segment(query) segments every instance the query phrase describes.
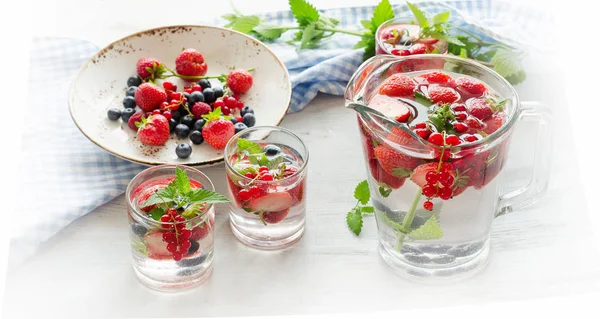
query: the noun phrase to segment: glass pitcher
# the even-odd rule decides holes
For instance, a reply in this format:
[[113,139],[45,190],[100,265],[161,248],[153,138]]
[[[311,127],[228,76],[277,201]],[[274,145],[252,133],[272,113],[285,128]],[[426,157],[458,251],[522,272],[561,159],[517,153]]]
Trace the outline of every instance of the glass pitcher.
[[[530,204],[545,193],[549,181],[551,136],[550,127],[551,113],[547,107],[539,103],[521,102],[514,88],[496,72],[474,61],[447,55],[429,54],[403,57],[388,55],[375,56],[362,64],[350,80],[345,91],[346,106],[356,111],[369,185],[377,223],[380,254],[389,266],[401,275],[418,280],[433,278],[450,280],[461,279],[474,274],[486,265],[490,252],[490,232],[494,218]],[[416,134],[414,122],[402,123],[384,116],[369,106],[379,95],[378,91],[384,81],[395,74],[401,73],[410,77],[432,71],[439,71],[455,77],[467,76],[483,83],[492,91],[503,99],[503,125],[489,135],[484,134],[472,142],[464,141],[457,145],[433,143]],[[503,170],[514,129],[518,122],[529,122],[538,126],[538,138],[534,149],[535,157],[530,184],[521,189],[501,195]],[[408,96],[400,100],[410,106],[416,96]],[[423,188],[435,185],[435,195]],[[444,104],[430,106],[426,114]],[[417,118],[419,110],[412,110],[411,118]],[[448,187],[448,193],[442,196],[442,189]],[[427,169],[435,171],[427,176]]]

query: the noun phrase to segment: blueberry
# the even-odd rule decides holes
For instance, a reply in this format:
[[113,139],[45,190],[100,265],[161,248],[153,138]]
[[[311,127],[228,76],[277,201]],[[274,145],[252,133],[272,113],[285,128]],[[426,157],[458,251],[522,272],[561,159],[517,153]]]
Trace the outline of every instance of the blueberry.
[[188,250],[187,254],[191,255],[192,254],[196,253],[198,250],[200,245],[199,245],[198,241],[190,241],[190,248]]
[[142,80],[137,76],[130,76],[127,81],[127,87],[136,86],[136,87],[142,84]]
[[235,133],[237,134],[239,132],[243,130],[248,128],[244,123],[240,122],[235,124],[234,125]]
[[189,137],[192,143],[198,145],[203,143],[204,141],[204,139],[201,131],[195,130],[190,133]]
[[198,81],[198,84],[202,87],[203,91],[205,88],[210,88],[212,86],[209,80],[207,79],[202,79]]
[[399,42],[400,45],[408,46],[412,45],[412,42],[411,38],[406,36],[402,36]]
[[127,89],[126,94],[126,96],[129,96],[134,97],[135,93],[137,89],[137,86],[131,86]]
[[203,131],[202,130],[203,126],[205,125],[206,121],[206,120],[202,118],[198,120],[194,123],[193,130]]
[[176,153],[179,158],[187,158],[191,155],[192,151],[192,149],[190,145],[186,143],[180,143],[176,148]]
[[184,92],[183,94],[187,101],[188,100],[189,102],[190,98],[190,93]]
[[240,114],[242,117],[247,113],[254,113],[254,110],[248,106],[245,106],[241,109]]
[[223,89],[220,87],[214,87],[213,89],[215,96],[215,98],[218,98],[223,96],[224,94]]
[[135,109],[131,108],[125,108],[121,113],[121,118],[123,121],[124,122],[128,122],[129,118],[135,113]]
[[182,116],[180,111],[179,110],[171,112],[172,116],[172,120],[173,119],[177,121],[179,121],[180,120]]
[[175,119],[171,118],[169,121],[170,134],[171,132],[172,134],[175,130],[175,128],[178,124],[178,123]]
[[[179,111],[181,115],[181,118],[185,116],[186,115],[190,114],[187,109],[182,106],[180,106]],[[191,109],[188,103],[188,107],[190,110],[191,112]]]
[[136,106],[135,98],[131,96],[126,96],[123,100],[123,106],[126,108],[135,108]]
[[185,115],[180,121],[181,124],[184,124],[188,126],[188,128],[192,129],[194,126],[196,120],[190,115]]
[[263,150],[267,156],[273,156],[277,155],[281,153],[281,149],[278,147],[274,145],[266,145]]
[[243,117],[243,123],[247,125],[245,126],[251,127],[255,125],[256,121],[256,120],[253,113],[246,113]]
[[207,103],[211,103],[215,102],[216,98],[215,93],[212,88],[207,88],[203,90],[204,100]]
[[112,108],[108,110],[107,115],[110,120],[114,121],[118,120],[121,116],[122,114],[121,110],[114,108]]
[[205,98],[202,92],[195,91],[190,94],[190,99],[189,97],[188,102],[191,102],[191,105],[195,104],[197,102],[204,102]]
[[140,224],[134,222],[131,224],[131,228],[132,230],[137,236],[142,237],[147,233],[147,228],[144,226]]
[[235,116],[232,116],[230,119],[230,121],[234,124],[238,123],[238,122]]
[[[202,254],[202,255],[195,258],[193,258],[189,259],[185,258],[179,261],[177,261],[177,265],[184,267],[188,267],[197,266],[199,265],[206,260],[207,256],[207,254]],[[193,245],[194,241],[191,241],[191,244],[190,249],[195,246]],[[183,271],[182,273],[181,271],[181,275],[187,275],[187,272]],[[196,242],[197,243],[199,248],[199,244]]]
[[175,132],[176,136],[180,138],[184,138],[188,137],[189,133],[190,133],[190,129],[187,125],[183,124],[177,124],[175,128]]
[[284,156],[284,160],[289,163],[292,164],[294,162],[294,158],[290,155],[289,154],[285,154]]

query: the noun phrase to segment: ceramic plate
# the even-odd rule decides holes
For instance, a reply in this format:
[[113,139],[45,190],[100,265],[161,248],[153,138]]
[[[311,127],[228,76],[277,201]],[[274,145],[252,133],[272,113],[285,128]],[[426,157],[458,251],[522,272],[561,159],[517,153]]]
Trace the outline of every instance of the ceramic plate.
[[[216,150],[205,142],[200,145],[191,144],[189,138],[181,139],[172,134],[166,145],[160,147],[146,146],[137,140],[136,133],[120,120],[112,121],[107,118],[107,109],[114,107],[123,109],[122,101],[125,96],[128,78],[136,74],[136,61],[143,56],[151,56],[160,60],[170,68],[175,69],[175,58],[183,48],[195,48],[203,54],[208,65],[207,75],[214,75],[228,72],[231,67],[253,69],[253,87],[241,97],[243,102],[255,110],[256,126],[268,125],[277,126],[282,120],[288,109],[291,98],[291,85],[287,69],[271,50],[262,43],[246,35],[231,30],[209,26],[186,26],[163,27],[139,32],[119,40],[104,48],[88,60],[79,72],[71,88],[69,96],[69,105],[71,116],[81,132],[93,142],[105,150],[121,158],[142,164],[151,165],[174,163],[205,166],[220,163],[223,159],[223,150]],[[185,159],[177,158],[175,151],[176,145],[182,142],[190,143],[193,149],[192,155]],[[168,80],[177,84],[179,92],[183,89],[184,82],[174,77]],[[211,80],[213,86],[221,84],[216,80]]]

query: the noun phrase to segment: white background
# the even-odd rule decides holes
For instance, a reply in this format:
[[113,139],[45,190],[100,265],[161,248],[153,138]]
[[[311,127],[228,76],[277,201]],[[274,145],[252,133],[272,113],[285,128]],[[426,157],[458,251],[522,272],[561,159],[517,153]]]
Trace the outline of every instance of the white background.
[[[103,38],[102,21],[106,19],[141,19],[136,13],[136,6],[151,2],[159,10],[167,9],[169,15],[181,14],[183,22],[193,22],[195,15],[220,15],[230,10],[226,1],[206,1],[206,10],[192,14],[176,6],[184,6],[185,2],[159,1],[120,1],[122,9],[113,11],[115,16],[98,16],[92,21],[80,19],[75,11],[71,13],[72,19],[57,21],[57,12],[69,9],[73,0],[55,1],[19,1],[3,2],[2,30],[3,34],[0,57],[3,74],[1,86],[5,97],[1,113],[0,131],[2,170],[2,223],[4,230],[9,228],[11,219],[19,218],[19,206],[10,199],[15,197],[10,183],[18,178],[12,168],[19,164],[14,155],[20,151],[20,132],[27,129],[26,116],[46,116],[42,114],[31,114],[21,111],[26,104],[29,47],[30,35],[56,35],[85,37],[98,43],[113,40]],[[585,0],[558,1],[529,0],[523,1],[535,6],[542,6],[564,20],[565,28],[559,28],[556,44],[563,46],[562,55],[553,66],[562,70],[569,80],[564,90],[570,102],[563,110],[570,113],[577,153],[573,155],[573,165],[579,169],[581,181],[585,188],[589,218],[595,229],[600,229],[599,209],[592,200],[598,196],[598,143],[600,136],[595,131],[600,113],[599,84],[600,73],[595,56],[598,52],[595,12]],[[476,305],[451,311],[433,308],[427,315],[437,316],[460,313],[460,317],[497,317],[517,314],[518,318],[537,313],[542,309],[552,308],[557,316],[574,315],[582,313],[595,313],[600,295],[592,295],[549,299],[493,305]],[[239,1],[235,4],[240,10],[250,13],[261,9],[278,10],[287,8],[287,1]],[[8,239],[9,231],[3,231],[0,243],[0,287],[0,301],[4,300],[4,287]],[[377,1],[364,1],[350,0],[338,1],[312,0],[312,4],[321,9],[331,7],[376,4]],[[90,34],[78,34],[77,24],[98,23],[97,32]],[[91,11],[98,5],[108,5],[111,1],[89,1]],[[130,33],[126,23],[120,26],[124,35]],[[425,316],[423,310],[416,314],[407,311],[410,316]],[[596,242],[600,248],[600,239],[596,237]],[[44,10],[32,10],[33,6]],[[148,26],[152,25],[153,21],[148,21]],[[42,101],[44,97],[35,97]],[[13,114],[22,114],[18,118]]]

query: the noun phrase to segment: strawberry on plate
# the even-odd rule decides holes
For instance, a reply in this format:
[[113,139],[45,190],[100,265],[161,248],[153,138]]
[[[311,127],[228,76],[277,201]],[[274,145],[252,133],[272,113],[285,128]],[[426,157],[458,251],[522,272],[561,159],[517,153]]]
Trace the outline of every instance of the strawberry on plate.
[[242,69],[235,69],[230,72],[227,77],[226,81],[228,86],[234,93],[241,94],[245,93],[252,87],[253,81],[252,75],[246,70]]
[[184,76],[202,76],[206,74],[207,70],[207,65],[202,54],[198,51],[192,48],[188,48],[179,53],[175,61],[177,73]]
[[374,154],[384,171],[397,177],[400,168],[405,171],[409,171],[418,166],[419,164],[419,159],[399,152],[387,145],[383,144],[377,146],[374,150]]
[[217,149],[223,149],[226,145],[229,140],[235,133],[234,124],[229,120],[229,116],[222,116],[221,108],[217,107],[216,109],[208,114],[201,116],[207,121],[202,130],[202,135],[204,139],[208,144]]
[[456,102],[460,100],[460,96],[453,88],[436,85],[431,85],[428,89],[429,99],[434,103],[452,103]]
[[157,59],[152,57],[142,57],[137,61],[136,66],[137,73],[140,78],[144,80],[152,80],[158,78],[165,72],[165,68],[164,64]]
[[141,84],[135,92],[134,97],[136,103],[142,111],[146,112],[150,112],[156,109],[159,109],[162,103],[167,101],[167,95],[166,91],[162,88],[152,83],[147,82]]
[[394,74],[389,77],[384,82],[379,89],[379,93],[383,95],[400,97],[407,96],[413,96],[416,83],[413,79],[405,75],[399,74]]
[[143,117],[141,118],[141,122],[137,122],[136,125],[138,128],[137,136],[141,143],[147,145],[155,146],[159,146],[164,145],[169,138],[170,134],[169,122],[163,115],[157,114],[159,115],[151,115],[147,118]]

